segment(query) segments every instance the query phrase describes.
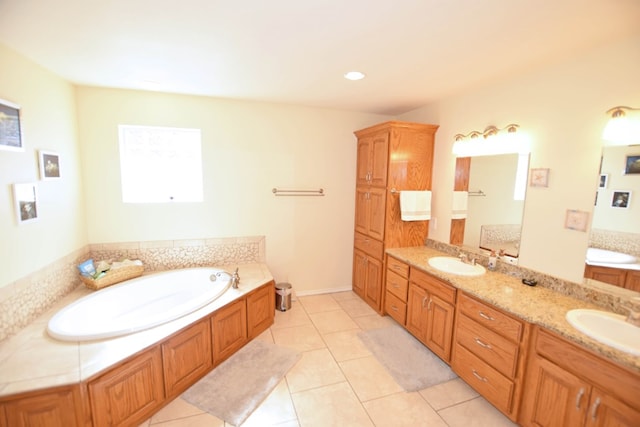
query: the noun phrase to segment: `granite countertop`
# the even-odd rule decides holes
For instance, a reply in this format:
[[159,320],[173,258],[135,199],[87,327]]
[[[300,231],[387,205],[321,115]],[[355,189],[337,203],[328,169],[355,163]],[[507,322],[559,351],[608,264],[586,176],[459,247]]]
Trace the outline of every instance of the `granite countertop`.
[[[96,291],[91,290],[81,285],[61,301],[17,334],[0,343],[0,397],[18,393],[77,383],[88,379],[136,353],[159,342],[234,300],[267,283],[274,279],[265,263],[239,265],[240,283],[238,290],[231,288],[213,302],[182,317],[143,331],[109,339],[81,342],[68,342],[58,341],[48,336],[46,329],[49,319],[63,307],[80,298]],[[231,271],[238,265],[213,267]]]
[[437,250],[424,246],[419,247],[397,248],[386,249],[386,253],[410,265],[437,277],[459,289],[530,323],[544,327],[617,363],[640,373],[640,357],[618,350],[594,340],[574,328],[565,320],[566,311],[580,308],[604,310],[595,304],[567,296],[541,286],[530,287],[521,283],[521,279],[496,272],[488,271],[483,276],[468,277],[450,274],[435,269],[428,264],[428,259],[435,256],[451,256]]

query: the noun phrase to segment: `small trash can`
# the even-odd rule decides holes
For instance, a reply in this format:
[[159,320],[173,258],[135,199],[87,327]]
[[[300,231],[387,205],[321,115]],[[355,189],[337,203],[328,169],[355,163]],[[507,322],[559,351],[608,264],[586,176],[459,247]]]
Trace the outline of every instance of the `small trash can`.
[[279,283],[275,285],[276,293],[276,308],[281,311],[285,311],[291,309],[291,301],[292,285],[289,283],[283,282],[285,283]]

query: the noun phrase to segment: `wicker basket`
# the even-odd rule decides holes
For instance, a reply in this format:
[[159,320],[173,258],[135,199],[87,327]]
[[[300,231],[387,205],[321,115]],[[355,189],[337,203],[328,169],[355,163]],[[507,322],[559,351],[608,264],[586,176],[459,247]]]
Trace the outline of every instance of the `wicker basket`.
[[141,276],[144,270],[144,266],[134,265],[131,266],[121,267],[114,270],[110,270],[102,277],[98,279],[94,279],[84,276],[80,276],[83,283],[89,288],[96,290],[133,278]]

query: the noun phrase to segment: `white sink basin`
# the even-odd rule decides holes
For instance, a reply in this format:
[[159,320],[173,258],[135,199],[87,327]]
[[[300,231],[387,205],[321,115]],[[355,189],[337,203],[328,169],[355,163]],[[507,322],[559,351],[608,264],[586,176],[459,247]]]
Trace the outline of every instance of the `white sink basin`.
[[566,317],[567,321],[576,329],[594,339],[602,343],[631,354],[640,356],[640,327],[635,326],[625,321],[625,316],[598,310],[584,309],[575,309],[567,312]]
[[428,262],[430,266],[436,269],[447,273],[464,276],[476,276],[483,275],[486,271],[484,267],[478,264],[474,265],[464,263],[457,258],[451,257],[441,256],[439,257],[435,257],[429,258]]

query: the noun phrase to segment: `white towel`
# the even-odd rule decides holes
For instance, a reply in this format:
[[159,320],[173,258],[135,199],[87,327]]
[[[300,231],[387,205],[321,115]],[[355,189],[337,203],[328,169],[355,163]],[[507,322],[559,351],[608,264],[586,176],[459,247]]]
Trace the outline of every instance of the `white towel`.
[[431,216],[431,191],[400,191],[400,199],[401,219],[404,221],[420,221],[429,220]]
[[467,217],[468,201],[468,191],[454,191],[453,196],[452,219],[464,219]]

